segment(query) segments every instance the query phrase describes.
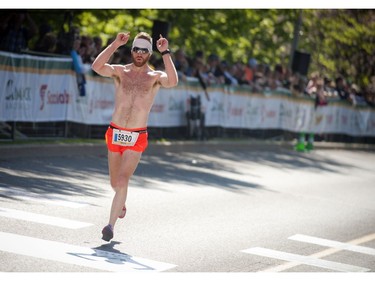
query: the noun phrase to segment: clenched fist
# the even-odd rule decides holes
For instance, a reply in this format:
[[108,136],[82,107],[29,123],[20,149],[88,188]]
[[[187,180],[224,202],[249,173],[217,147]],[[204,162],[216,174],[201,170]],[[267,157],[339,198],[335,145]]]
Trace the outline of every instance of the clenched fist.
[[115,41],[118,45],[119,46],[125,45],[128,41],[130,36],[130,32],[126,32],[128,33],[118,33],[116,37]]
[[169,45],[168,40],[166,38],[162,37],[161,33],[159,38],[156,43],[157,48],[160,53],[167,50]]

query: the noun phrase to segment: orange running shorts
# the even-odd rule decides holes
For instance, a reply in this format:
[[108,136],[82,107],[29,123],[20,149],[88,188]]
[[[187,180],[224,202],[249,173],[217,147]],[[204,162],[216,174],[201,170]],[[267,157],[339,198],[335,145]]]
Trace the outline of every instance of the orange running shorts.
[[[118,152],[121,154],[126,150],[133,150],[139,152],[144,152],[146,149],[148,145],[148,137],[147,128],[135,128],[131,129],[120,127],[115,124],[111,122],[105,134],[105,139],[107,146],[108,150],[114,152]],[[133,132],[139,132],[139,136],[134,146],[124,146],[112,143],[113,135],[113,129],[117,129],[122,130]]]

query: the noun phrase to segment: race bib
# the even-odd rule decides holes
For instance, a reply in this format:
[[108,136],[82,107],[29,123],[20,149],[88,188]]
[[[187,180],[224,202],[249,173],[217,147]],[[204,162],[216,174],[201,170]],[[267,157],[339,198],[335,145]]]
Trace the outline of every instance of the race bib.
[[114,144],[122,146],[134,146],[139,136],[139,133],[137,132],[133,132],[116,129],[113,129],[112,145],[113,144]]

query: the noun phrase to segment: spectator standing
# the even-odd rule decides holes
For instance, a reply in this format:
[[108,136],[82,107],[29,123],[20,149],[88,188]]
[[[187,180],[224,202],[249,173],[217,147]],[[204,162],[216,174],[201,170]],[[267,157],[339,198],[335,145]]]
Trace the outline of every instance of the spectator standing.
[[237,80],[234,76],[234,70],[226,61],[222,61],[220,65],[221,72],[223,73],[224,79],[224,83],[227,85],[237,86],[238,85],[238,81]]
[[80,45],[78,51],[78,52],[82,59],[82,62],[85,64],[91,64],[94,60],[94,56],[95,52],[94,43],[91,37],[86,35],[82,35],[80,39]]
[[217,54],[210,54],[207,60],[207,65],[208,69],[207,70],[208,80],[209,84],[224,84],[225,81],[224,74],[221,68],[220,67],[220,60]]
[[331,97],[335,97],[335,92],[332,79],[328,78],[329,77],[324,77],[324,89],[328,96]]
[[364,97],[366,101],[369,106],[375,106],[375,76],[372,76],[371,78],[371,82],[366,88],[364,92]]
[[361,90],[360,89],[356,84],[352,84],[350,87],[349,91],[350,99],[351,101],[354,106],[358,105],[363,106],[367,105],[366,101]]
[[268,70],[267,69],[268,66],[263,64],[257,64],[256,67],[256,71],[254,72],[253,85],[253,89],[252,87],[253,92],[258,93],[264,92],[263,91],[266,85],[267,81]]
[[305,84],[303,78],[299,72],[294,72],[290,78],[290,87],[289,89],[294,97],[301,97],[303,93],[303,88],[304,90]]
[[47,32],[49,33],[44,34],[37,46],[35,47],[34,51],[48,53],[55,53],[56,49],[57,40],[57,36],[52,32]]
[[186,80],[186,75],[189,69],[189,62],[187,57],[183,49],[178,49],[174,54],[174,62],[179,78],[183,80]]
[[208,77],[206,73],[205,75],[205,67],[203,63],[199,58],[195,58],[190,69],[190,77],[194,77],[197,78],[201,86],[205,93],[206,97],[208,101],[210,100],[209,95],[207,89]]
[[[48,23],[44,22],[39,26],[39,28],[38,37],[36,41],[33,49],[34,51],[45,52],[46,49],[51,49],[51,47],[47,47],[53,43],[51,39],[52,37],[52,29],[50,25]],[[56,40],[53,41],[57,41],[57,38],[55,35]],[[55,42],[54,44],[55,46],[57,42]],[[50,34],[47,36],[45,35]]]
[[103,41],[100,36],[94,36],[93,39],[95,51],[93,55],[96,59],[96,57],[103,49]]
[[236,79],[237,80],[239,85],[248,85],[247,81],[244,80],[245,70],[246,65],[243,62],[239,61],[233,65],[233,75]]
[[345,100],[350,101],[350,96],[345,79],[341,76],[339,76],[335,79],[335,83],[336,85],[335,90],[337,94],[340,98],[341,100]]
[[318,84],[319,74],[318,72],[313,72],[311,75],[306,87],[305,88],[304,90],[305,94],[310,95],[308,96],[313,96],[317,91]]
[[316,81],[316,91],[311,94],[316,94],[315,101],[315,107],[320,106],[326,105],[328,104],[327,97],[325,90],[324,83],[324,79],[322,78],[318,78]]
[[257,66],[257,61],[255,58],[251,58],[248,62],[244,69],[244,74],[242,80],[243,82],[244,80],[248,85],[253,86],[255,75],[256,70]]
[[91,66],[89,64],[85,65],[83,62],[80,52],[81,46],[81,38],[79,34],[79,30],[78,28],[74,28],[73,30],[74,34],[74,39],[70,53],[71,56],[73,61],[73,66],[76,73],[76,77],[78,89],[81,97],[86,95],[86,80],[85,73],[87,73]]
[[365,100],[367,104],[368,105],[372,107],[374,107],[375,105],[375,91],[370,87],[366,87],[364,90],[363,95]]
[[18,12],[12,13],[5,17],[0,26],[0,36],[1,40],[0,45],[0,49],[5,51],[14,52],[20,52],[23,50],[28,49],[28,44],[31,38],[35,36],[38,32],[38,28],[34,21],[29,14],[25,11]]

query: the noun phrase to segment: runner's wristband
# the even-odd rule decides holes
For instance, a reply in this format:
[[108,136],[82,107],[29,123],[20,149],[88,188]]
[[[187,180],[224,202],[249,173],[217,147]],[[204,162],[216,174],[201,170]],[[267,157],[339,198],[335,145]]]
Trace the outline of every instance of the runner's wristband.
[[171,53],[169,49],[166,50],[162,52],[161,53],[162,57],[163,56],[166,54],[170,54]]

